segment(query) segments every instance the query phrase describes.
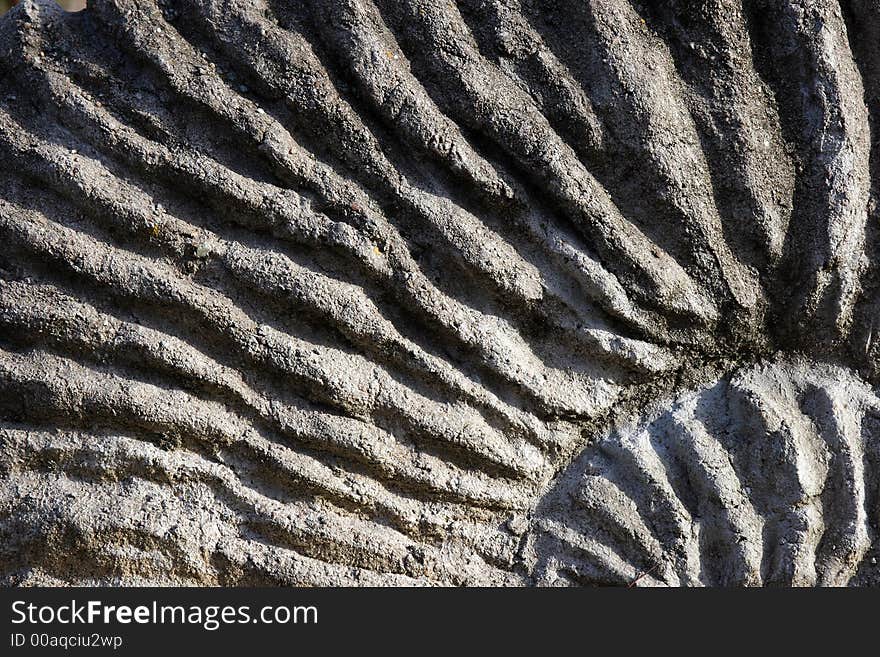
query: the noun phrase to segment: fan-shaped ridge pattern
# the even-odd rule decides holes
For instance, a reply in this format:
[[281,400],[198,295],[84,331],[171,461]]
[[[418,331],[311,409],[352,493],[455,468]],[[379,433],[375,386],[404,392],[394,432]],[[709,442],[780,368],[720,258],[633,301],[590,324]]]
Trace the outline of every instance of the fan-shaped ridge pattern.
[[[876,477],[852,450],[870,451],[871,386],[877,384],[878,54],[868,44],[880,31],[880,10],[868,0],[637,2],[625,0],[307,0],[91,0],[85,11],[69,15],[47,0],[25,0],[0,20],[0,530],[0,576],[5,583],[526,584],[554,580],[625,581],[652,567],[641,583],[847,583],[872,549]],[[676,533],[627,496],[644,494],[639,458],[611,427],[665,399],[716,399],[721,409],[750,365],[783,352],[809,354],[817,370],[783,357],[753,394],[760,413],[689,433],[690,415],[664,438],[663,450],[697,450],[725,473],[673,473],[660,501],[681,525],[703,503],[735,516],[717,489],[752,475],[726,459],[723,433],[740,430],[773,453],[802,459],[799,430],[775,428],[767,410],[778,380],[795,390],[777,413],[800,418],[827,452],[824,467],[779,461],[780,491],[763,491],[754,510],[708,532],[747,533],[774,512],[792,533],[784,556],[761,536],[736,547]],[[558,489],[597,444],[615,453],[577,493],[588,510],[549,512]],[[858,408],[835,408],[850,382],[859,395]],[[604,522],[619,504],[632,511],[613,532]],[[564,561],[575,543],[602,562]],[[815,517],[789,519],[807,496]],[[785,405],[811,398],[806,420]],[[624,536],[622,548],[595,532]]]
[[648,413],[642,421],[618,427],[579,455],[536,508],[530,551],[537,577],[544,583],[596,582],[683,585],[848,585],[876,564],[876,552],[870,553],[880,530],[880,401],[874,389],[840,367],[812,363],[779,361],[751,366],[698,391],[689,392]]

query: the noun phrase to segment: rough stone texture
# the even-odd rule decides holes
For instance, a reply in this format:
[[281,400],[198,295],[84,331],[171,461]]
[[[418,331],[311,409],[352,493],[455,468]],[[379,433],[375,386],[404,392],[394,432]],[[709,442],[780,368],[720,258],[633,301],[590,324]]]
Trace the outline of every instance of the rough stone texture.
[[880,515],[880,493],[877,483],[880,466],[880,399],[870,387],[843,368],[802,361],[781,360],[741,369],[729,377],[661,405],[638,423],[620,427],[582,452],[537,505],[528,556],[539,582],[562,580],[591,583],[635,581],[646,584],[785,585],[845,585],[858,576],[870,574],[872,542]]
[[878,248],[880,161],[880,4],[875,0],[556,0],[92,0],[82,13],[67,14],[50,1],[26,0],[0,20],[0,578],[4,584],[672,584],[880,584],[880,370]]

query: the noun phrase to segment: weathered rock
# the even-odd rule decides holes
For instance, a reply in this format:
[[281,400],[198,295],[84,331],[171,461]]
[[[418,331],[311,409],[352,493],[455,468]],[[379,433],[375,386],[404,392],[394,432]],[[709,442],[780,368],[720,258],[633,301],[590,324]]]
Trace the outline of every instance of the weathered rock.
[[196,584],[879,584],[880,440],[877,201],[880,157],[880,8],[868,0],[657,2],[538,0],[91,1],[86,11],[68,15],[51,2],[28,0],[0,20],[0,578],[11,583]]
[[736,585],[844,585],[869,572],[872,542],[880,515],[880,439],[880,399],[870,387],[842,368],[805,361],[781,361],[758,364],[659,406],[638,423],[620,427],[582,452],[538,504],[528,555],[539,582],[561,581],[690,585],[699,584]]

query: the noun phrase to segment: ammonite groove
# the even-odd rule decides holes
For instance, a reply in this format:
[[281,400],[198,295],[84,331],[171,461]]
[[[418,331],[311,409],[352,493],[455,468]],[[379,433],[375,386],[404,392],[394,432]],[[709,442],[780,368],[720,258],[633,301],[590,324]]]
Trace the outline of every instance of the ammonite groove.
[[848,585],[880,583],[878,572],[878,248],[880,9],[873,0],[641,0],[308,0],[90,0],[87,10],[70,15],[46,0],[26,0],[0,19],[0,577],[4,584],[484,584]]

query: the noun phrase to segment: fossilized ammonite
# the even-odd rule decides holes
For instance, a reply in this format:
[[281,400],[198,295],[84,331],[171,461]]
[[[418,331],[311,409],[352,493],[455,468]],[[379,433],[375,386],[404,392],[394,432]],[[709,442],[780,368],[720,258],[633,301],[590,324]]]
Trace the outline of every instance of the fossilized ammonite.
[[84,12],[69,14],[46,0],[25,0],[0,20],[0,580],[4,584],[377,584],[880,585],[880,316],[880,210],[880,4],[875,0],[92,0]]

